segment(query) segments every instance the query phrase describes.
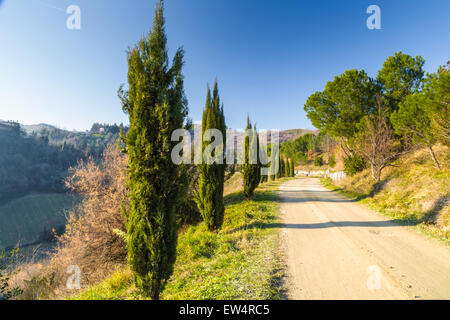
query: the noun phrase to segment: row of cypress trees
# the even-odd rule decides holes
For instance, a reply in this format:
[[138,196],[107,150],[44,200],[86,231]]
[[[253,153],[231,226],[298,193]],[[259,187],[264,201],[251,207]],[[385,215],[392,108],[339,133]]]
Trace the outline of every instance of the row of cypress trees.
[[[181,48],[176,52],[171,67],[169,63],[163,6],[163,0],[159,0],[156,7],[153,27],[147,36],[142,38],[135,47],[128,52],[128,87],[126,91],[121,85],[118,93],[122,103],[123,110],[129,117],[130,127],[126,136],[121,132],[121,137],[124,147],[123,152],[128,154],[127,184],[129,195],[129,209],[122,208],[127,230],[126,238],[128,253],[128,262],[133,273],[136,286],[146,296],[157,299],[172,273],[176,257],[177,233],[176,213],[180,209],[187,179],[185,167],[172,163],[171,151],[177,142],[171,140],[172,131],[183,127],[188,113],[187,100],[185,96],[182,69],[184,62],[184,52]],[[195,199],[204,220],[209,230],[218,231],[223,223],[225,208],[223,198],[224,180],[226,163],[214,159],[223,159],[226,134],[226,127],[223,106],[220,102],[218,84],[215,80],[212,96],[208,87],[205,108],[203,112],[202,127],[201,153],[204,157],[198,166],[199,184]],[[261,176],[261,162],[259,158],[260,148],[256,125],[252,126],[248,116],[247,121],[247,133],[244,144],[244,162],[242,169],[244,180],[244,195],[251,199],[258,184],[268,180],[267,176]],[[293,174],[293,164],[282,160],[283,171],[279,170],[278,175],[288,176]],[[212,141],[217,142],[209,129],[217,130],[222,134],[222,138],[213,150],[209,150]],[[281,158],[279,152],[270,156],[271,161]],[[274,180],[276,173],[272,171],[271,176]],[[270,144],[266,150],[270,153]]]

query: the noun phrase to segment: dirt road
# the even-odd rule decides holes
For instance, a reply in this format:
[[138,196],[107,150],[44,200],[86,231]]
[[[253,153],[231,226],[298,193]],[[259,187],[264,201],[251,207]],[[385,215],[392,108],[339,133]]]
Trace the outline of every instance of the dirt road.
[[283,225],[282,230],[285,242],[289,276],[288,285],[290,299],[450,299],[450,247],[444,245],[412,230],[408,227],[399,225],[376,213],[321,186],[318,179],[310,178],[297,178],[282,185],[279,190],[283,200],[281,207]]

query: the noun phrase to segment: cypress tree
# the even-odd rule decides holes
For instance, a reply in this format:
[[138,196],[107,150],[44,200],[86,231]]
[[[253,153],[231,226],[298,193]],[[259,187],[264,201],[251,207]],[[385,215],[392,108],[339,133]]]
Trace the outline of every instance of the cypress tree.
[[295,168],[293,159],[291,159],[290,162],[290,175],[291,177],[295,177]]
[[283,160],[280,155],[280,168],[279,175],[280,179],[282,177],[284,177],[285,167],[284,157]]
[[284,176],[286,177],[290,177],[291,176],[290,163],[289,159],[285,159],[283,160],[285,164],[284,167],[285,165],[285,169],[284,173],[285,172]]
[[[199,175],[199,186],[195,198],[203,219],[210,231],[216,231],[220,229],[222,225],[225,211],[223,197],[225,171],[226,165],[223,158],[224,152],[224,147],[226,144],[226,127],[223,107],[220,102],[217,79],[214,85],[213,94],[212,98],[208,87],[205,108],[203,112],[202,123],[202,140],[201,144],[202,152],[202,163],[198,165]],[[222,134],[222,140],[217,148],[209,156],[209,150],[205,150],[211,142],[211,137],[207,135],[205,141],[205,132],[210,129],[218,129]],[[205,162],[205,154],[207,158]]]
[[281,156],[279,151],[278,153],[278,157],[277,155],[279,165],[279,169],[276,175],[277,179],[278,179],[282,177],[282,173],[284,169],[283,166],[281,159]]
[[268,180],[268,176],[267,174],[263,175],[261,173],[261,170],[263,167],[266,168],[269,166],[261,164],[263,163],[267,163],[268,161],[267,151],[267,147],[265,146],[259,145],[259,157],[261,157],[259,162],[260,164],[260,175],[261,175],[260,182],[261,184],[267,182]]
[[[258,156],[259,152],[259,140],[258,135],[256,131],[256,125],[253,129],[248,116],[247,119],[246,135],[244,141],[244,162],[242,166],[244,193],[245,197],[249,199],[254,195],[254,191],[259,184],[261,179],[260,170],[260,161]],[[256,150],[256,154],[252,153]]]
[[270,161],[270,165],[269,169],[270,179],[271,181],[275,181],[276,179],[276,163],[278,159],[277,155],[272,149],[272,145],[269,145],[268,148],[268,154]]
[[182,193],[182,183],[173,183],[182,179],[182,168],[171,161],[171,150],[175,143],[171,141],[172,130],[182,128],[187,112],[187,101],[184,94],[182,69],[184,53],[181,48],[176,52],[172,66],[169,68],[165,30],[165,20],[163,14],[163,1],[159,1],[156,7],[153,27],[147,37],[143,37],[137,45],[128,52],[128,90],[124,91],[123,86],[118,90],[124,112],[129,115],[130,126],[127,135],[122,137],[126,147],[125,151],[128,155],[128,170],[129,208],[128,213],[123,209],[126,220],[127,236],[128,262],[133,273],[136,286],[146,296],[157,299],[167,280],[171,276],[176,256],[177,233],[176,212],[180,205]]

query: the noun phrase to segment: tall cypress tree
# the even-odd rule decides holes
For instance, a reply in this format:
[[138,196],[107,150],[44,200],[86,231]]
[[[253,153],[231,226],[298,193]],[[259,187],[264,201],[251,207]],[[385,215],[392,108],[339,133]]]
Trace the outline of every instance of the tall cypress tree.
[[280,151],[278,151],[278,155],[277,156],[279,165],[279,169],[276,175],[277,179],[281,178],[282,176],[283,169],[282,167],[283,165],[281,159]]
[[289,159],[285,159],[283,160],[285,164],[284,167],[285,165],[284,175],[285,177],[289,177],[291,176],[290,163]]
[[[260,150],[259,155],[261,157],[260,162],[260,169],[264,168],[263,167],[267,168],[268,166],[269,165],[264,165],[261,163],[267,163],[268,161],[267,151],[267,147],[260,145],[259,146]],[[268,180],[268,176],[267,174],[263,175],[260,172],[261,176],[260,181],[261,184],[267,182]]]
[[295,177],[295,168],[293,159],[291,159],[290,162],[290,175],[291,177]]
[[[225,208],[223,198],[225,170],[226,165],[224,161],[224,147],[226,144],[226,127],[223,107],[220,102],[217,79],[214,86],[212,99],[209,87],[208,89],[205,108],[203,112],[202,125],[202,141],[201,145],[202,151],[202,163],[198,165],[199,175],[199,186],[195,198],[200,211],[207,226],[210,231],[215,231],[221,228],[223,221]],[[217,148],[209,155],[209,151],[208,146],[212,137],[204,134],[210,129],[218,129],[222,134],[222,140]],[[205,160],[205,154],[207,159]]]
[[273,149],[272,147],[273,145],[271,144],[269,145],[268,146],[268,154],[270,161],[270,165],[269,170],[270,180],[272,181],[276,180],[276,163],[278,159],[278,157],[276,153]]
[[281,155],[280,158],[280,165],[279,178],[283,177],[284,175],[285,166],[284,159],[281,158]]
[[242,166],[244,194],[248,200],[253,196],[255,190],[259,184],[261,179],[260,169],[261,170],[259,155],[259,140],[258,135],[256,131],[256,125],[253,129],[248,116],[247,119],[246,135],[244,141],[244,162]]
[[176,52],[172,66],[169,68],[165,30],[165,20],[163,14],[163,1],[159,1],[156,7],[153,27],[147,37],[143,37],[135,47],[128,52],[128,90],[124,91],[123,86],[118,90],[123,109],[129,116],[130,127],[126,137],[122,137],[125,143],[128,160],[129,211],[124,213],[126,219],[128,258],[128,262],[133,272],[136,286],[145,295],[157,300],[167,280],[171,276],[176,256],[177,230],[175,215],[181,201],[183,183],[173,183],[181,180],[182,168],[171,161],[171,150],[175,143],[170,141],[173,130],[182,128],[187,112],[187,101],[184,94],[183,76],[181,72],[183,64],[184,51],[180,49]]

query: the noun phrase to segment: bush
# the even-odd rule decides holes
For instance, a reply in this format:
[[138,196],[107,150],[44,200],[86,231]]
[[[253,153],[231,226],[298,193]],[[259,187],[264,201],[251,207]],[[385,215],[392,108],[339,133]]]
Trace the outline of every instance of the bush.
[[319,167],[323,165],[323,158],[320,156],[319,156],[315,158],[314,163],[315,166]]
[[13,265],[17,256],[18,250],[17,249],[7,252],[4,250],[0,251],[0,300],[8,300],[17,296],[23,292],[20,288],[16,287],[11,288],[10,281],[11,277],[18,271],[12,271],[9,265]]
[[359,172],[363,170],[367,167],[367,164],[363,158],[359,156],[355,155],[356,156],[345,158],[344,161],[344,172],[349,175],[352,176]]

